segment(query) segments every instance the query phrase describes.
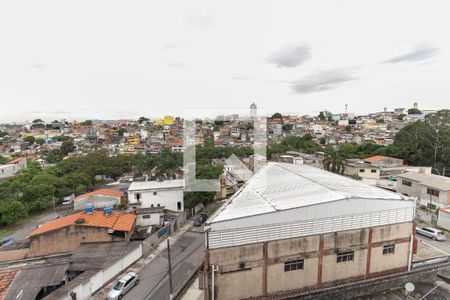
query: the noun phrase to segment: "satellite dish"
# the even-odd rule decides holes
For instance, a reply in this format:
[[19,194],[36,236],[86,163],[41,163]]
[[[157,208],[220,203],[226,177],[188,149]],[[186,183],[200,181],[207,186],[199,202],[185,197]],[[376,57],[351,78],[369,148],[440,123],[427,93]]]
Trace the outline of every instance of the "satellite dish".
[[407,292],[413,292],[415,289],[415,285],[413,283],[409,282],[404,285],[406,286],[404,286]]

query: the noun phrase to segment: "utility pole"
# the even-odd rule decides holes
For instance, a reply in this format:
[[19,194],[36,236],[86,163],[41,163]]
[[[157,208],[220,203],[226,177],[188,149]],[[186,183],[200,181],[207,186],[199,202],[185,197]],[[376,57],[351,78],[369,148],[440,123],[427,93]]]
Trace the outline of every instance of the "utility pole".
[[169,296],[170,300],[174,299],[173,298],[173,289],[172,272],[171,260],[170,247],[170,243],[169,238],[167,238],[167,242],[168,260],[168,266],[169,282],[170,294]]

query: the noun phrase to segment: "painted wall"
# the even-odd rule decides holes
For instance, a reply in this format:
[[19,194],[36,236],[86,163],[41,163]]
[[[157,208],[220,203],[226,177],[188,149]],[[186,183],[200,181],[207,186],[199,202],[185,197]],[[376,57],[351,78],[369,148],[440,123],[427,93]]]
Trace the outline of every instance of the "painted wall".
[[30,248],[31,256],[42,256],[55,253],[71,252],[72,251],[79,247],[80,243],[85,242],[97,242],[108,241],[123,240],[122,238],[114,237],[108,233],[108,229],[88,226],[71,225],[70,226],[47,232],[30,238]]
[[[215,276],[216,299],[236,299],[254,296],[262,296],[266,288],[268,294],[296,289],[316,286],[340,281],[348,279],[363,278],[375,273],[406,268],[408,264],[410,236],[413,231],[413,222],[353,230],[281,240],[232,247],[209,249],[209,264],[220,267]],[[285,271],[285,262],[303,260],[303,269]],[[337,254],[343,252],[354,252],[353,260],[338,263]],[[383,254],[383,246],[395,244],[395,252],[391,254]],[[245,288],[241,287],[245,281]],[[370,250],[370,259],[368,254]]]
[[[175,211],[184,211],[183,190],[178,188],[177,190],[173,190],[137,191],[129,192],[129,201],[130,205],[136,204],[140,203],[140,207],[145,208],[150,207],[154,207],[163,206],[167,209]],[[178,202],[182,203],[181,204],[181,208],[178,210]],[[138,200],[137,194],[140,194],[140,200]],[[153,193],[156,192],[156,195]]]

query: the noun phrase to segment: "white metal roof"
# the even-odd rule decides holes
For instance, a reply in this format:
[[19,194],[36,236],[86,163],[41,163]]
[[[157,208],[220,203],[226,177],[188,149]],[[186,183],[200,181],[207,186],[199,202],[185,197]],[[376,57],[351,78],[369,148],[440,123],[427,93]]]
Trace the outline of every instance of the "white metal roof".
[[209,224],[246,217],[286,210],[346,199],[369,199],[400,200],[405,199],[398,194],[368,185],[356,180],[309,166],[284,163],[269,162],[238,191],[229,201],[208,220]]
[[177,189],[184,188],[185,184],[185,183],[184,179],[178,179],[176,180],[154,181],[152,181],[132,182],[128,190],[129,192],[147,190],[156,190]]

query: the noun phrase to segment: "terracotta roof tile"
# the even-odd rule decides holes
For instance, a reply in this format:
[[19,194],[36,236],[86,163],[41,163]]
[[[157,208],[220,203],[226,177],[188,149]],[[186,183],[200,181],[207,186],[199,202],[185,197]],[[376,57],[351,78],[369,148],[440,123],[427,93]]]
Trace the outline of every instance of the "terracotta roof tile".
[[364,159],[365,162],[373,162],[386,158],[386,156],[378,155],[370,157]]
[[76,224],[77,220],[83,220],[83,223],[77,224],[80,226],[89,226],[107,228],[120,231],[130,231],[134,224],[136,219],[136,215],[131,213],[125,214],[115,211],[113,211],[111,215],[106,215],[100,210],[95,210],[91,215],[85,212],[81,212],[55,219],[51,221],[45,223],[31,233],[27,236],[30,237],[41,234],[46,232]]
[[13,272],[0,273],[0,300],[3,300],[5,297],[9,287],[15,276],[17,272],[15,271],[11,271]]
[[123,192],[119,190],[109,189],[100,189],[92,192],[80,195],[79,196],[75,198],[75,200],[82,199],[89,197],[93,195],[103,195],[120,197],[124,196],[124,194]]

